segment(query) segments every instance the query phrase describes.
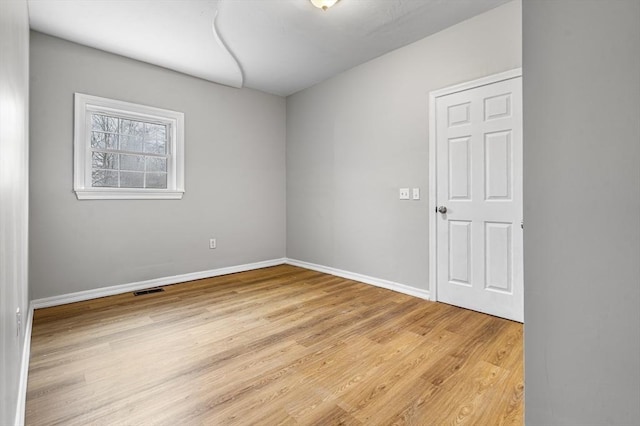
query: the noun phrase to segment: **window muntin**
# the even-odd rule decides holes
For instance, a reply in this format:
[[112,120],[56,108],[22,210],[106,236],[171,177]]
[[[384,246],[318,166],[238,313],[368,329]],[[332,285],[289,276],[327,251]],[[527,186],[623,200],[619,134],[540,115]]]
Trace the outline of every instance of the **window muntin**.
[[176,112],[76,93],[75,154],[75,177],[74,188],[79,199],[118,198],[122,199],[147,198],[181,198],[183,191],[183,114]]

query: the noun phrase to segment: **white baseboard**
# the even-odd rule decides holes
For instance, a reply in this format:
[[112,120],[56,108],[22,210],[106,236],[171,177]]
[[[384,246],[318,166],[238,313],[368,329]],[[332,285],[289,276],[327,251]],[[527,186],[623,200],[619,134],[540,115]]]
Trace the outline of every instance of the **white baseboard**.
[[31,302],[34,309],[49,307],[93,299],[145,289],[201,279],[225,275],[279,265],[286,263],[286,258],[282,258],[248,264],[239,265],[210,270],[165,277],[143,281],[72,293],[44,298],[36,299]]
[[32,328],[34,310],[33,303],[29,304],[27,317],[25,325],[24,338],[20,371],[18,392],[18,396],[14,426],[24,426],[25,420],[26,397],[29,365]]
[[82,301],[156,287],[174,284],[253,270],[284,264],[288,264],[353,280],[428,300],[430,299],[430,292],[425,290],[387,280],[335,268],[289,258],[280,258],[271,260],[216,269],[172,276],[118,285],[32,300],[29,314],[32,321],[33,309],[44,308]]
[[285,260],[287,264],[321,272],[361,282],[401,293],[417,297],[428,300],[430,300],[430,291],[421,289],[382,279],[360,274],[325,266],[289,258]]

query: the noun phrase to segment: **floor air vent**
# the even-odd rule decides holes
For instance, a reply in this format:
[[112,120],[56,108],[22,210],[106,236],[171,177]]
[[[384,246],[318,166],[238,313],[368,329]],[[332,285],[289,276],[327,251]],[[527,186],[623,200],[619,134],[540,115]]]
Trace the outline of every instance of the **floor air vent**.
[[137,296],[149,294],[153,293],[164,292],[164,289],[159,287],[155,288],[154,288],[143,290],[133,292],[134,296]]

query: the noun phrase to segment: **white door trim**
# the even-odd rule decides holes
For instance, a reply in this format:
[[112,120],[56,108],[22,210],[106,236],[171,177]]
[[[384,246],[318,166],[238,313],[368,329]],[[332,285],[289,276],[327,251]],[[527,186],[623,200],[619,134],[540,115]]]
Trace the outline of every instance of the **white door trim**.
[[522,76],[522,68],[515,69],[433,91],[429,92],[429,207],[429,288],[430,299],[433,301],[438,301],[437,288],[437,258],[436,253],[437,241],[436,220],[437,216],[435,212],[436,206],[436,192],[437,188],[436,175],[436,112],[435,108],[437,99],[440,97],[510,79],[517,78]]

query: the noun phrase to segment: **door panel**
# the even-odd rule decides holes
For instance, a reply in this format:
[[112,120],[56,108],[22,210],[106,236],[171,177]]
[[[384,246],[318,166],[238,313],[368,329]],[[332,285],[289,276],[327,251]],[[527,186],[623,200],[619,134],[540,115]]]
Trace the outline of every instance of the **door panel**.
[[484,178],[485,196],[485,200],[511,200],[512,186],[512,164],[511,131],[498,132],[485,134],[484,150],[485,174]]
[[452,127],[460,125],[469,124],[470,116],[470,103],[467,102],[462,104],[449,106],[447,112],[448,110],[448,123],[449,127]]
[[470,285],[471,265],[471,222],[467,221],[449,221],[449,281],[457,284]]
[[470,145],[470,137],[463,138],[455,138],[449,140],[449,150],[448,154],[449,158],[449,200],[471,200]]
[[522,230],[520,224],[522,217],[522,99],[521,78],[517,77],[438,97],[436,103],[436,200],[438,205],[447,207],[446,213],[436,213],[436,261],[437,299],[443,302],[519,321],[523,320],[522,244]]
[[506,223],[485,222],[485,289],[500,291],[512,294],[512,240],[511,233],[512,224]]
[[484,99],[485,121],[501,118],[506,118],[511,116],[511,93],[504,94],[493,96]]

